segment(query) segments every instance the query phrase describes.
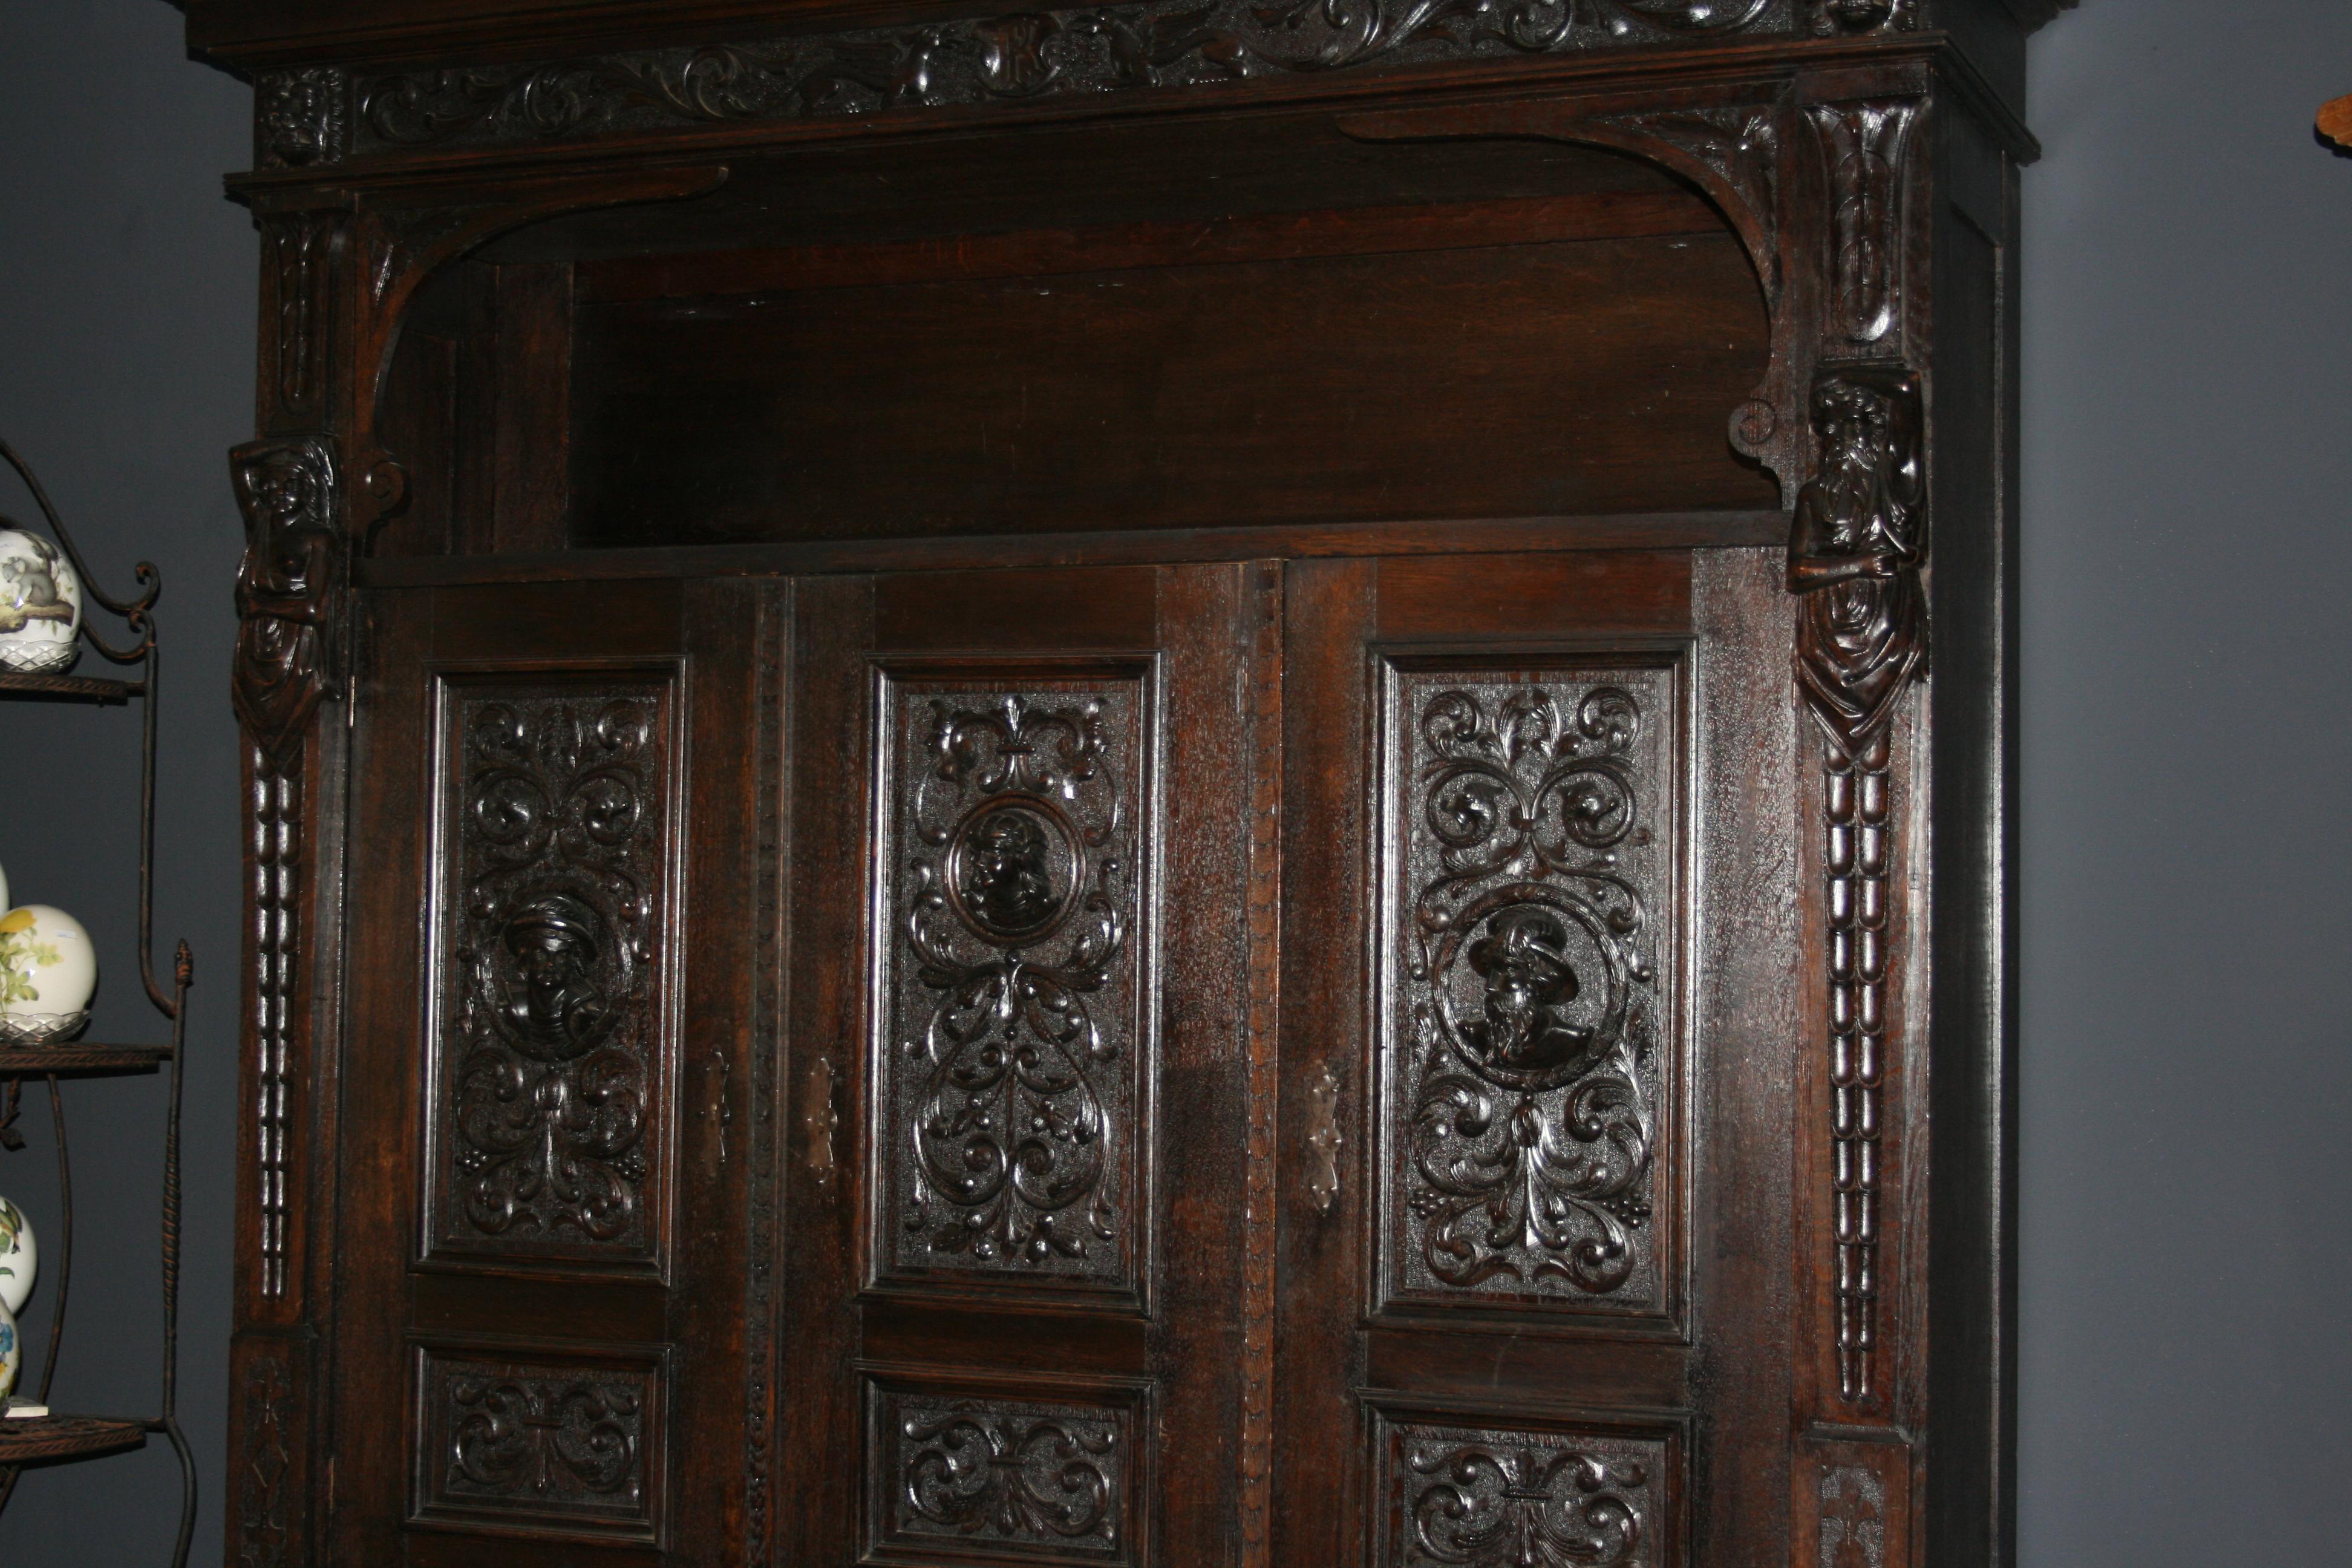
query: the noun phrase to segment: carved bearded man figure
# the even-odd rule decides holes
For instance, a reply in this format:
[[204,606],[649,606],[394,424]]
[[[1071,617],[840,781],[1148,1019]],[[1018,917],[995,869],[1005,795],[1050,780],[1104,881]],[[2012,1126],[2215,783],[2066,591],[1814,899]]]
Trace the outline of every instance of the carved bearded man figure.
[[1820,717],[1851,752],[1885,727],[1905,684],[1920,669],[1927,653],[1926,607],[1917,569],[1923,555],[1923,488],[1915,392],[1886,374],[1858,371],[1825,376],[1815,389],[1811,419],[1822,454],[1818,474],[1800,493],[1793,522],[1787,585],[1801,596],[1799,673]]
[[1484,1016],[1460,1023],[1459,1033],[1483,1063],[1516,1073],[1543,1073],[1567,1068],[1583,1056],[1592,1042],[1592,1032],[1568,1024],[1562,1009],[1581,989],[1567,953],[1568,932],[1560,919],[1545,910],[1524,906],[1507,910],[1493,919],[1485,936],[1471,944],[1465,956],[1472,970],[1485,981]]

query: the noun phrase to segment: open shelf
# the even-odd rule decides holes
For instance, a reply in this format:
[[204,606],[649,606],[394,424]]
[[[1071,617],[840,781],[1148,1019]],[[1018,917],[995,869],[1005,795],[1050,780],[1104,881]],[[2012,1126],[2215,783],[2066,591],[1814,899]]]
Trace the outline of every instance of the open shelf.
[[0,671],[0,697],[9,696],[44,698],[65,700],[87,700],[103,703],[125,703],[143,690],[142,683],[89,677],[36,675]]
[[42,1417],[0,1420],[0,1466],[81,1459],[142,1447],[148,1435],[141,1421],[88,1416],[52,1415]]
[[0,1079],[56,1075],[153,1071],[173,1058],[171,1047],[128,1047],[73,1044],[60,1047],[14,1047],[0,1045]]

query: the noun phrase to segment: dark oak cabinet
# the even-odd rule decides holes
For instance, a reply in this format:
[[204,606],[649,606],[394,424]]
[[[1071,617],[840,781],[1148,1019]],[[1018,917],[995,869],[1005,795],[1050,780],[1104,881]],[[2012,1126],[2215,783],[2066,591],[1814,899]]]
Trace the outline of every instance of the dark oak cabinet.
[[233,457],[250,536],[235,679],[252,827],[228,1561],[243,1564],[1105,1564],[1118,1568],[1945,1568],[2006,1562],[2012,1535],[2009,910],[2016,215],[2022,45],[2048,0],[1575,0],[1522,5],[1139,4],[1004,15],[880,5],[191,1],[192,43],[255,81],[257,166],[231,181],[263,230],[260,434]]

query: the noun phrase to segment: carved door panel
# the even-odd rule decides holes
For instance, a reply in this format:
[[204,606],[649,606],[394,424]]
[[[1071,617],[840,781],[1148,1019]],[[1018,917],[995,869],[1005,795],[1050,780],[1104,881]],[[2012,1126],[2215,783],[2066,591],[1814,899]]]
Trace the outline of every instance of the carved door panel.
[[1800,1026],[1794,809],[1798,735],[1779,557],[1752,550],[1298,563],[1288,582],[1276,1563],[1381,1568],[1658,1568],[1781,1561],[1788,1542],[1791,1074]]
[[356,1563],[715,1562],[742,1493],[745,1228],[760,880],[759,785],[772,783],[775,690],[759,690],[782,641],[781,598],[747,584],[631,583],[447,589],[369,595],[353,776],[346,1057],[341,1119],[342,1335],[336,1354],[333,1560]]
[[805,580],[798,588],[791,794],[792,924],[785,1222],[778,1240],[777,1479],[752,1499],[754,1546],[790,1563],[1204,1564],[1234,1561],[1244,1395],[1266,1391],[1246,1374],[1248,1347],[1264,1353],[1268,1290],[1250,1290],[1246,1209],[1254,977],[1273,973],[1271,920],[1254,946],[1248,915],[1253,804],[1272,790],[1274,736],[1253,737],[1254,679],[1275,679],[1278,575],[1270,568],[1227,565],[931,574]]

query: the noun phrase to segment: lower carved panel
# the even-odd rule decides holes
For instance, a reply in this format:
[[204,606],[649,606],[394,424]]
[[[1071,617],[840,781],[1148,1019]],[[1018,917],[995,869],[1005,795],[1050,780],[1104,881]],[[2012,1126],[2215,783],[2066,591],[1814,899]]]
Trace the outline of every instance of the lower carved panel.
[[867,1562],[932,1562],[946,1559],[1127,1564],[1139,1560],[1133,1537],[1139,1523],[1141,1399],[1140,1389],[1049,1390],[1042,1399],[966,1386],[925,1386],[878,1380],[870,1384],[865,1473],[867,1494]]
[[492,1353],[425,1348],[417,1353],[416,1521],[486,1525],[599,1538],[655,1539],[658,1533],[658,1479],[662,1473],[662,1381],[658,1363],[559,1358],[522,1360]]
[[1905,1568],[1910,1561],[1910,1449],[1895,1443],[1818,1442],[1797,1465],[1797,1505],[1799,1531],[1790,1560],[1801,1568]]
[[1677,1506],[1682,1443],[1678,1430],[1511,1418],[1509,1426],[1484,1418],[1376,1408],[1374,1415],[1373,1563],[1383,1568],[1669,1568],[1681,1562]]

